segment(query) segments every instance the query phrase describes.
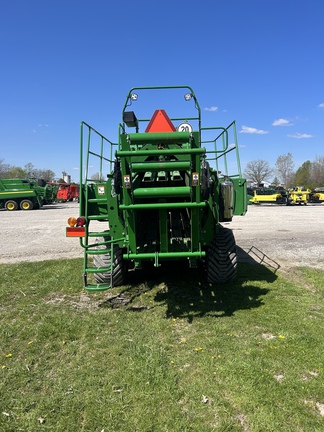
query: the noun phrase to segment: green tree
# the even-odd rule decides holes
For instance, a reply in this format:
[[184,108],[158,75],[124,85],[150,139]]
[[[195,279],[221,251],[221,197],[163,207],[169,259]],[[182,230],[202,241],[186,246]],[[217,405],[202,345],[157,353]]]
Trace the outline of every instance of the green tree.
[[312,164],[309,160],[305,162],[297,169],[295,176],[295,182],[294,186],[303,186],[306,188],[312,188],[313,186],[311,180],[311,174]]
[[6,174],[6,178],[17,178],[21,179],[26,178],[25,171],[23,168],[15,166],[10,166],[10,167]]

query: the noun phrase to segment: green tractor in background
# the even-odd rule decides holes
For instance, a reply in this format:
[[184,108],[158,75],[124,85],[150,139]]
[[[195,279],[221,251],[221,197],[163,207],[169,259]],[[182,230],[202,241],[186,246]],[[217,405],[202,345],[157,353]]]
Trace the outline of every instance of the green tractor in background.
[[[118,142],[114,143],[106,138],[86,123],[81,122],[81,139],[79,217],[70,217],[67,237],[80,237],[80,244],[84,250],[84,288],[89,291],[105,290],[125,283],[128,269],[141,269],[147,261],[157,267],[168,261],[185,260],[190,267],[196,267],[199,261],[205,265],[207,278],[210,283],[225,283],[235,279],[237,267],[236,243],[232,231],[221,224],[231,222],[234,215],[245,215],[247,208],[246,180],[241,176],[235,121],[227,127],[201,127],[201,110],[194,92],[189,86],[159,87],[136,87],[129,90],[122,112],[122,120],[118,128]],[[90,273],[94,276],[92,281],[87,280]]]

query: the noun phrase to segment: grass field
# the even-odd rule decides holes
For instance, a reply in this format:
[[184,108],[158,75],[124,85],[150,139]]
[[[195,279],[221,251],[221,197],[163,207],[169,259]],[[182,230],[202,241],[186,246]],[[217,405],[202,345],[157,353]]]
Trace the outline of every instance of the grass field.
[[1,431],[127,432],[282,431],[324,431],[323,338],[323,302],[324,272],[308,268],[295,269],[284,277],[261,265],[240,264],[237,282],[221,286],[207,286],[200,271],[171,266],[158,271],[154,279],[151,273],[132,275],[130,285],[104,293],[88,294],[82,290],[82,260],[0,265],[1,326],[0,365],[0,427]]

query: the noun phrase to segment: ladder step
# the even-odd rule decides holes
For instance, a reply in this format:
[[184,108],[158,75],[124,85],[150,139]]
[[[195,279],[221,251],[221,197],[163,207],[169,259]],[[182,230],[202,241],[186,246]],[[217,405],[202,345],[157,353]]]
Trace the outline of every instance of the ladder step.
[[102,255],[110,253],[111,252],[107,249],[88,249],[86,252],[87,255],[98,255],[102,254]]
[[110,289],[111,287],[111,285],[107,284],[89,284],[85,286],[85,290],[92,292],[100,291],[104,291]]
[[112,268],[110,267],[88,267],[90,268],[86,268],[85,271],[87,273],[100,273],[111,272],[112,270]]

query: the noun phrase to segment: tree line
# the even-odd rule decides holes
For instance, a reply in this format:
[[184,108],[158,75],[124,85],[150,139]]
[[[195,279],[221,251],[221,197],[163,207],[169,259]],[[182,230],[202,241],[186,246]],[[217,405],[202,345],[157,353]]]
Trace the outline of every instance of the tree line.
[[[278,156],[274,168],[271,167],[268,161],[259,159],[248,162],[244,171],[244,177],[257,185],[261,185],[265,182],[269,182],[275,185],[281,185],[288,188],[300,186],[311,189],[318,187],[324,187],[324,157],[318,157],[313,161],[306,161],[296,170],[294,169],[295,165],[293,161],[293,157],[291,153]],[[0,178],[42,179],[49,182],[55,181],[55,174],[52,170],[46,169],[36,169],[32,163],[27,163],[23,168],[6,164],[3,159],[0,159]]]
[[259,186],[265,182],[269,182],[277,186],[281,185],[287,188],[302,187],[312,189],[324,187],[324,157],[319,156],[313,161],[306,160],[296,171],[293,157],[291,153],[278,156],[274,167],[272,168],[266,160],[255,160],[248,162],[244,171],[244,177]]
[[43,179],[48,182],[55,181],[55,174],[52,170],[46,169],[36,169],[32,163],[27,163],[23,168],[6,164],[3,159],[0,159],[0,178],[21,179]]

